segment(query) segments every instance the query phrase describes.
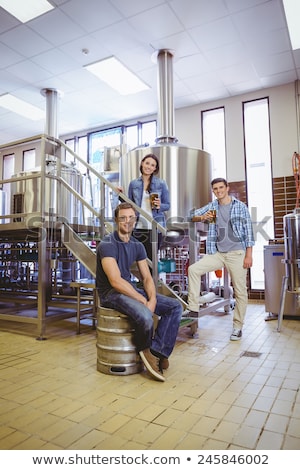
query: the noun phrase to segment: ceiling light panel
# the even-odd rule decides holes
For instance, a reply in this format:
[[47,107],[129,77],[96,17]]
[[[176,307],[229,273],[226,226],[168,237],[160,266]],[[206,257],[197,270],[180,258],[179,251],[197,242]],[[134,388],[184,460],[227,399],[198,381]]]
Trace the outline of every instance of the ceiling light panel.
[[114,57],[111,57],[95,63],[84,66],[88,71],[92,73],[111,87],[116,90],[122,95],[126,95],[138,93],[145,90],[149,89],[149,86],[142,81]]
[[300,30],[299,26],[300,12],[300,4],[299,0],[283,0],[284,9],[290,37],[291,42],[293,50],[300,49]]
[[35,121],[41,120],[45,118],[45,112],[39,108],[36,107],[28,103],[9,94],[5,94],[0,97],[0,107],[2,107],[29,119]]
[[45,13],[55,8],[46,0],[0,0],[0,6],[11,14],[23,23],[24,23]]

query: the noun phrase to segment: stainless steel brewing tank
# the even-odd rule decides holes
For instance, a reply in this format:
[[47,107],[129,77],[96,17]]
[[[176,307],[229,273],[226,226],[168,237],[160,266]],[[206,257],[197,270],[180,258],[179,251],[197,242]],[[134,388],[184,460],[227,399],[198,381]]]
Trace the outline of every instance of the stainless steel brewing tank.
[[[58,182],[54,177],[58,175],[57,169],[56,165],[51,163],[47,167],[45,182],[45,211],[64,218],[70,223],[83,223],[82,219],[83,217],[82,204],[68,189],[61,185],[61,194],[58,198]],[[14,177],[24,177],[24,179],[12,183],[12,193],[11,206],[12,213],[25,213],[29,214],[41,211],[41,173],[40,169],[35,169],[31,171],[17,173]],[[66,163],[61,166],[61,177],[77,192],[82,196],[82,175],[73,166]]]
[[191,148],[176,143],[163,143],[152,146],[136,148],[121,157],[120,165],[121,171],[121,184],[127,194],[130,181],[140,176],[140,171],[139,169],[142,158],[151,153],[155,154],[159,160],[160,170],[157,176],[166,181],[168,185],[170,194],[170,209],[167,214],[168,219],[174,222],[180,222],[186,220],[191,209],[203,206],[210,201],[212,196],[210,182],[211,184],[211,161],[210,154],[202,150]]
[[284,227],[285,258],[286,271],[286,275],[288,278],[288,290],[291,291],[300,293],[300,211],[296,208],[292,214],[288,214],[283,217]]

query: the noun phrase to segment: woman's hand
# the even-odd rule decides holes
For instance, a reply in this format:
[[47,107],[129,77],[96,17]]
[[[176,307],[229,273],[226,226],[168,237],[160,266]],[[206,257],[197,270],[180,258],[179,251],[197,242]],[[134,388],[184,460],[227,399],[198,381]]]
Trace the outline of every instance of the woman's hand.
[[161,203],[160,198],[155,198],[153,202],[154,206],[155,204],[155,209],[158,210],[160,209]]

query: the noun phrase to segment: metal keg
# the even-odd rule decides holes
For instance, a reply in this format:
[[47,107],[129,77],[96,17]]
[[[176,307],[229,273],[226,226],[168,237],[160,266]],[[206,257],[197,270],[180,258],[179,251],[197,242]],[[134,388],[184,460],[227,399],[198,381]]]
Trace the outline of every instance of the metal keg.
[[284,227],[285,257],[286,275],[288,278],[288,290],[292,292],[300,292],[300,213],[299,209],[295,209],[293,213],[285,215],[283,218],[284,223]]
[[128,375],[141,372],[143,369],[143,364],[136,350],[133,340],[134,326],[127,316],[113,309],[98,307],[97,312],[97,370],[102,373],[116,375]]

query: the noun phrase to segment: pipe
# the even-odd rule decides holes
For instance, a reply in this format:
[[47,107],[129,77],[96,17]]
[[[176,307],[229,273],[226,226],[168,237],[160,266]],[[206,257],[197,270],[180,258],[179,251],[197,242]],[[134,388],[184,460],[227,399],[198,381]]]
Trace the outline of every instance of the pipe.
[[58,103],[57,105],[59,93],[56,89],[46,88],[41,90],[41,94],[46,97],[46,124],[45,133],[52,137],[58,138],[57,115],[58,117]]
[[173,90],[173,56],[171,52],[167,50],[160,50],[157,55],[158,73],[158,107],[159,111],[158,118],[158,136],[155,143],[174,142],[178,142],[174,135],[174,113]]
[[300,92],[299,88],[300,80],[296,80],[295,83],[295,96],[296,112],[297,130],[297,136],[298,150],[298,154],[300,151],[300,111],[299,106],[300,96]]

